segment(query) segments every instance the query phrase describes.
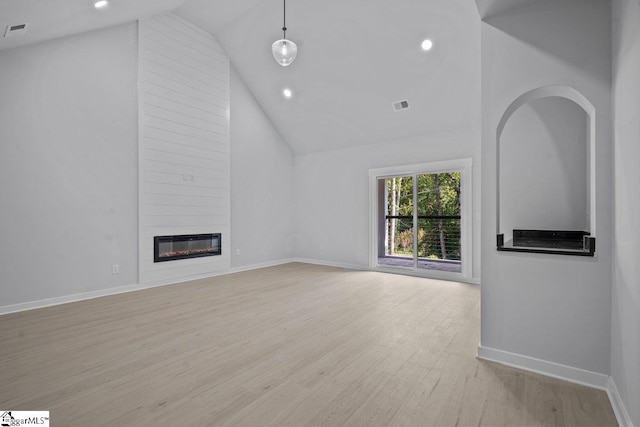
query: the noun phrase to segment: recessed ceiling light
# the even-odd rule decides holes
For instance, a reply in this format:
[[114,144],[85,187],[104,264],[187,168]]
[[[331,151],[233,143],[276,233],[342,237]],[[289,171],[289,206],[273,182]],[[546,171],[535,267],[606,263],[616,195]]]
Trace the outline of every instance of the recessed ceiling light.
[[108,2],[107,0],[99,0],[94,3],[94,7],[97,9],[102,9],[107,7],[109,3]]
[[287,98],[291,98],[292,96],[292,91],[289,89],[287,88],[282,91],[283,95]]
[[429,39],[424,39],[421,44],[421,48],[425,51],[429,51],[433,46],[433,44],[431,40]]

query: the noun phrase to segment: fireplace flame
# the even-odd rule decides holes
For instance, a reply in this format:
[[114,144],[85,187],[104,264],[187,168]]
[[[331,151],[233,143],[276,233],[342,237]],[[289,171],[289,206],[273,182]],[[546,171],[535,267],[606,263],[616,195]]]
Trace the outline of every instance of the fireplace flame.
[[203,249],[180,250],[169,251],[165,251],[159,254],[160,258],[161,257],[182,256],[195,254],[208,253],[213,253],[216,251],[212,248],[207,248]]

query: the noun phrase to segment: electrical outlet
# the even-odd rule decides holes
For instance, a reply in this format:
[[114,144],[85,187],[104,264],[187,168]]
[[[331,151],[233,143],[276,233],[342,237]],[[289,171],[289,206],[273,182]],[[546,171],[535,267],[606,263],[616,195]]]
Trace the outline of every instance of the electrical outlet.
[[236,255],[239,256],[241,255],[241,251],[240,249],[236,249]]
[[119,274],[119,265],[115,264],[113,265],[112,266],[112,274]]

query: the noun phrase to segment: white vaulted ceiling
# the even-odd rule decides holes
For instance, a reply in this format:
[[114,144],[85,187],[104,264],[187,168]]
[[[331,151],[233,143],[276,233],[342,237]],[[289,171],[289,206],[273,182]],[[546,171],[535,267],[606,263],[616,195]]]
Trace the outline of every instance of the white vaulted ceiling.
[[[212,9],[209,0],[188,0],[176,13],[213,33],[224,48],[245,82],[287,142],[298,153],[318,151],[389,141],[436,131],[479,125],[479,71],[480,27],[476,5],[472,0],[404,0],[391,2],[387,0],[299,0],[287,2],[287,36],[299,45],[299,56],[291,66],[283,68],[273,60],[270,50],[271,43],[282,36],[282,0],[247,1],[253,4],[235,19],[217,27],[199,12]],[[411,108],[395,113],[392,102],[407,99]],[[433,39],[434,47],[430,52],[421,52],[420,43],[425,38]],[[285,100],[282,89],[289,87],[294,97]]]
[[524,7],[531,3],[536,2],[540,0],[475,0],[477,4],[478,10],[481,18],[486,19]]
[[[476,0],[440,0],[291,0],[287,2],[287,36],[299,45],[299,58],[289,67],[283,68],[276,64],[270,53],[271,43],[282,36],[282,0],[112,0],[108,11],[95,11],[92,0],[0,0],[0,29],[27,21],[30,25],[27,35],[0,40],[0,50],[48,39],[132,21],[138,18],[172,11],[214,35],[226,51],[237,71],[285,140],[297,154],[395,140],[440,131],[480,126],[480,26],[478,10],[499,8],[515,0]],[[411,108],[394,113],[392,102],[407,99]],[[425,38],[433,39],[434,47],[430,52],[421,52],[420,43]],[[294,91],[291,100],[281,96],[285,86]]]
[[[0,0],[0,50],[12,48],[64,36],[75,34],[134,21],[140,18],[166,13],[178,7],[184,0],[109,0],[111,4],[106,10],[96,10],[93,5],[95,1],[89,0]],[[27,32],[23,35],[3,38],[7,25],[17,25],[28,23]]]

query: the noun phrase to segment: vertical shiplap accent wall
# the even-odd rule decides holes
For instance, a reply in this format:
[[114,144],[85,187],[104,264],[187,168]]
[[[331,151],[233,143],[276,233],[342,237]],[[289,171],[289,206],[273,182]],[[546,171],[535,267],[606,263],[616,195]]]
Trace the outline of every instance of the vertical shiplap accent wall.
[[[230,174],[229,143],[230,67],[229,60],[223,50],[211,35],[174,15],[139,20],[139,200],[140,284],[168,283],[225,273],[230,269]],[[222,233],[222,255],[218,256],[153,263],[153,237],[161,235],[215,233]]]

